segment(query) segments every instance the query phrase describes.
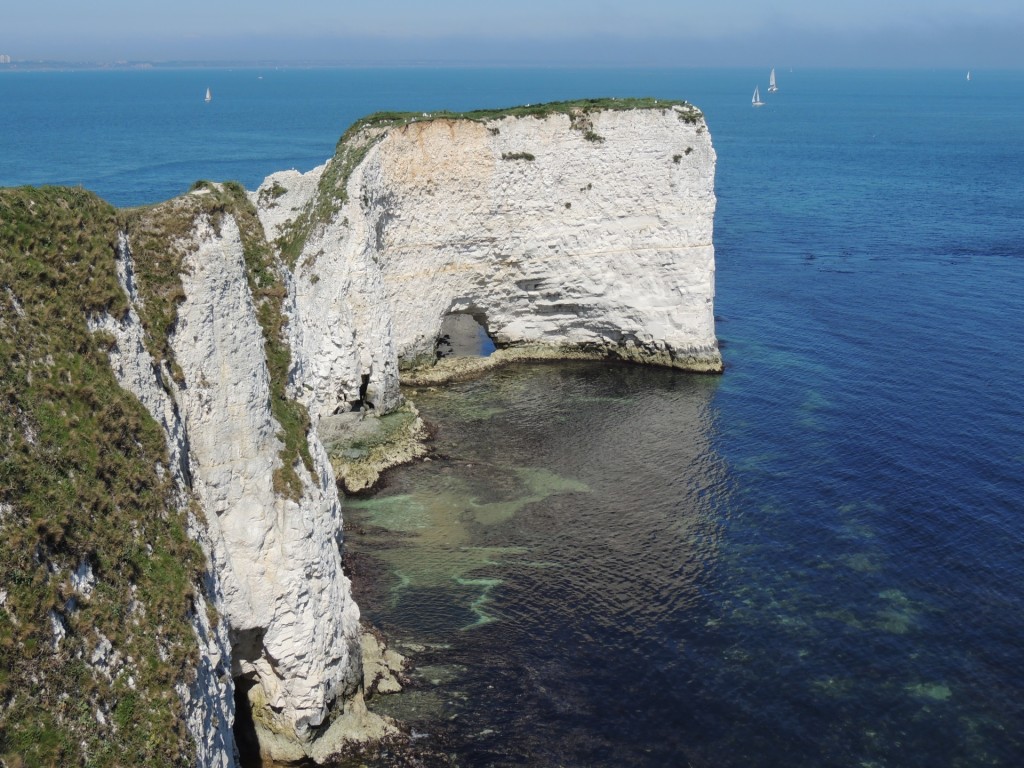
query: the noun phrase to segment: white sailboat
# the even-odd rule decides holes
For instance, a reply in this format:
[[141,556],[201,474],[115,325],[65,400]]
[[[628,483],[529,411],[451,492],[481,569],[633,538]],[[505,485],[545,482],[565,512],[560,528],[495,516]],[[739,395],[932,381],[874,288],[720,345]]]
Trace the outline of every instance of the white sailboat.
[[209,103],[212,99],[212,95],[209,86],[206,90],[205,98],[205,102]]
[[752,99],[752,106],[756,107],[763,106],[765,102],[762,101],[759,94],[759,90],[756,85],[755,88]]
[[770,75],[768,93],[774,93],[778,91],[776,80],[775,70],[774,67],[771,70]]
[[971,81],[971,72],[968,70],[966,77],[967,82],[968,81]]

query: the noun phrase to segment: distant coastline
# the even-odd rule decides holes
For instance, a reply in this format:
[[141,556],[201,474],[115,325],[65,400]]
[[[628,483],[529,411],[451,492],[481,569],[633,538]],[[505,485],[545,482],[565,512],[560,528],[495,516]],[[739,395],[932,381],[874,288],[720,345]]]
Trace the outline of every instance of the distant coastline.
[[[70,61],[48,60],[13,60],[9,63],[0,64],[0,72],[81,71],[126,71],[204,69],[265,69],[370,68],[383,66],[380,64],[369,64],[354,62],[241,60],[237,61],[189,61],[185,60],[157,61]],[[471,63],[426,62],[396,62],[386,66],[397,68],[427,66],[444,67],[477,66]]]
[[[390,61],[322,60],[227,60],[207,61],[197,60],[137,61],[113,61],[16,60],[0,64],[0,73],[11,72],[123,71],[237,69],[290,69],[294,70],[329,69],[406,69],[425,68],[448,69],[500,69],[513,70],[538,68],[533,62],[483,62],[476,60],[411,59]],[[554,70],[569,69],[603,69],[607,67],[576,63],[543,64],[544,69]],[[632,66],[620,66],[615,69],[648,69],[655,65],[638,65]],[[693,67],[681,66],[668,68],[689,69]]]
[[[684,62],[615,64],[589,62],[580,60],[551,62],[502,60],[417,58],[384,60],[376,58],[333,60],[315,59],[305,60],[283,59],[191,60],[141,60],[85,61],[12,58],[9,62],[0,61],[0,74],[7,72],[127,71],[222,70],[272,69],[285,70],[347,69],[351,70],[404,69],[553,70],[629,71],[633,70],[728,71],[747,71],[751,65],[716,65],[702,66]],[[964,71],[957,66],[947,65],[938,68],[920,65],[889,65],[873,63],[843,66],[826,65],[807,68],[816,70],[865,71]],[[1022,66],[997,66],[988,68],[989,72],[1019,72]]]

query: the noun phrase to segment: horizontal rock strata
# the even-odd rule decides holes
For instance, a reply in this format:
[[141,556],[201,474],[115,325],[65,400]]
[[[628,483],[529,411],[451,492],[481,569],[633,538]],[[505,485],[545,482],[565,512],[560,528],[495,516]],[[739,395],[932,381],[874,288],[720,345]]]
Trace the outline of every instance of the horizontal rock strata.
[[[431,365],[442,322],[450,313],[470,313],[501,348],[523,348],[520,357],[617,358],[696,371],[721,371],[713,320],[714,272],[713,227],[715,154],[702,116],[688,105],[667,104],[643,109],[587,111],[586,106],[546,115],[475,120],[437,117],[370,123],[349,133],[331,163],[302,176],[293,172],[270,175],[255,195],[269,236],[287,236],[304,211],[331,209],[335,213],[306,230],[294,264],[295,314],[291,337],[306,391],[300,396],[309,407],[332,414],[365,397],[386,411],[398,400],[398,367]],[[362,160],[340,178],[336,170],[357,153]]]

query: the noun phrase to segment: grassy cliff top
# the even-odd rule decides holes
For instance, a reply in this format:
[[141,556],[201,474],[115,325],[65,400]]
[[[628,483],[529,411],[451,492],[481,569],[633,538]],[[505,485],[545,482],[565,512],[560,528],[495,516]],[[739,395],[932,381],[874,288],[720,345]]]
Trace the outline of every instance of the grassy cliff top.
[[378,112],[360,119],[348,130],[339,143],[339,147],[353,132],[366,127],[388,127],[412,123],[446,119],[482,122],[497,120],[507,117],[527,117],[544,118],[558,114],[573,115],[604,111],[618,111],[681,108],[680,117],[686,122],[695,122],[704,115],[697,107],[683,100],[658,99],[651,97],[627,98],[608,98],[582,99],[522,105],[504,108],[476,110],[464,112],[441,111],[429,112]]
[[[136,397],[119,387],[107,357],[117,340],[108,333],[89,331],[90,317],[124,317],[129,304],[116,275],[116,249],[122,224],[118,211],[89,192],[64,187],[0,189],[0,446],[0,625],[0,763],[13,766],[89,765],[94,766],[191,764],[193,745],[182,724],[182,705],[173,688],[193,677],[198,649],[188,617],[197,609],[196,590],[204,564],[202,553],[186,534],[186,521],[168,472],[169,460],[163,433]],[[76,586],[76,579],[94,583],[89,589]]]
[[[307,239],[316,227],[324,224],[337,214],[347,199],[346,186],[350,175],[364,158],[371,147],[383,138],[391,128],[397,128],[414,123],[444,120],[463,120],[481,123],[494,122],[508,117],[521,118],[531,117],[541,119],[556,115],[568,115],[571,129],[580,132],[584,138],[595,143],[602,143],[605,139],[594,132],[591,115],[604,111],[655,110],[663,111],[674,110],[681,122],[695,126],[703,119],[703,113],[687,101],[659,99],[651,97],[631,98],[613,98],[609,97],[562,101],[469,111],[400,112],[390,111],[378,112],[361,118],[351,125],[337,143],[335,155],[329,162],[318,184],[318,191],[307,207],[277,243],[285,262],[293,267]],[[496,134],[500,129],[493,125],[490,130]]]

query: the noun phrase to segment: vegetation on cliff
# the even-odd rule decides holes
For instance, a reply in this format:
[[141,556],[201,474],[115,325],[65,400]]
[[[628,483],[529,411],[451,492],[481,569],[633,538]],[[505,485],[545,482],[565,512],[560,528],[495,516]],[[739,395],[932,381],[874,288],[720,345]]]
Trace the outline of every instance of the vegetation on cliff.
[[0,561],[0,754],[9,765],[190,765],[193,746],[184,725],[176,685],[191,679],[196,660],[196,641],[189,619],[203,557],[187,535],[171,482],[164,435],[135,397],[119,387],[106,357],[113,338],[87,329],[90,315],[124,316],[128,305],[115,273],[115,249],[120,225],[118,212],[91,194],[74,189],[0,189],[0,445],[0,537],[4,551]]
[[329,222],[347,200],[347,184],[352,171],[361,163],[370,149],[386,134],[382,131],[367,131],[365,122],[361,120],[353,124],[337,143],[335,155],[328,163],[319,181],[317,191],[305,209],[277,241],[283,262],[293,268],[305,245],[316,228]]
[[582,99],[515,106],[505,108],[477,110],[462,112],[439,111],[428,113],[400,112],[377,112],[361,119],[353,125],[353,129],[369,127],[393,126],[422,121],[447,119],[488,122],[508,117],[526,118],[531,117],[543,119],[554,115],[563,114],[573,117],[604,111],[623,111],[643,109],[669,110],[677,107],[681,119],[687,122],[695,122],[703,116],[698,108],[684,100],[668,100],[643,97],[645,98],[604,98]]
[[231,216],[239,227],[250,291],[264,335],[265,351],[271,385],[271,410],[281,428],[278,436],[284,446],[280,454],[281,465],[275,472],[275,491],[297,499],[303,488],[295,465],[300,461],[311,474],[314,468],[307,440],[310,422],[306,408],[286,395],[291,358],[285,337],[285,319],[283,304],[287,291],[273,251],[266,241],[258,216],[243,187],[235,181],[219,184],[199,180],[193,187],[192,193],[158,205],[129,211],[126,218],[143,305],[139,312],[149,333],[151,355],[158,360],[167,360],[180,382],[181,372],[174,360],[169,344],[169,335],[175,324],[177,304],[185,298],[181,280],[184,259],[197,245],[190,236],[198,218],[205,215],[218,233],[226,216]]
[[[347,200],[347,185],[352,172],[362,161],[370,149],[384,137],[389,129],[420,122],[443,120],[464,120],[487,124],[507,117],[542,119],[556,115],[569,115],[571,129],[581,132],[586,140],[596,144],[604,143],[604,138],[593,131],[592,114],[603,111],[650,110],[675,111],[680,121],[694,124],[703,118],[703,113],[695,106],[686,101],[649,98],[595,98],[533,104],[504,108],[461,112],[439,111],[429,113],[384,111],[361,118],[352,124],[337,143],[335,154],[328,163],[319,181],[317,190],[309,204],[278,240],[277,245],[286,264],[294,266],[313,232],[330,221]],[[533,156],[526,151],[502,155],[505,160],[534,160]],[[501,129],[492,125],[489,130],[497,134]]]
[[175,687],[193,679],[198,650],[190,619],[205,558],[189,537],[170,471],[164,434],[137,399],[118,385],[106,355],[116,342],[110,334],[89,331],[89,318],[126,316],[129,302],[116,277],[118,233],[128,231],[147,347],[165,374],[184,384],[170,345],[179,303],[185,299],[181,276],[197,217],[207,216],[217,231],[229,215],[240,229],[249,285],[264,334],[273,414],[281,426],[282,465],[275,475],[276,491],[296,498],[301,492],[300,464],[314,471],[307,443],[308,413],[285,393],[291,356],[284,337],[284,277],[242,186],[199,183],[194,193],[153,207],[119,211],[83,190],[60,188],[0,189],[0,442],[6,447],[0,458],[0,696],[0,760],[10,765],[191,765],[194,751]]

